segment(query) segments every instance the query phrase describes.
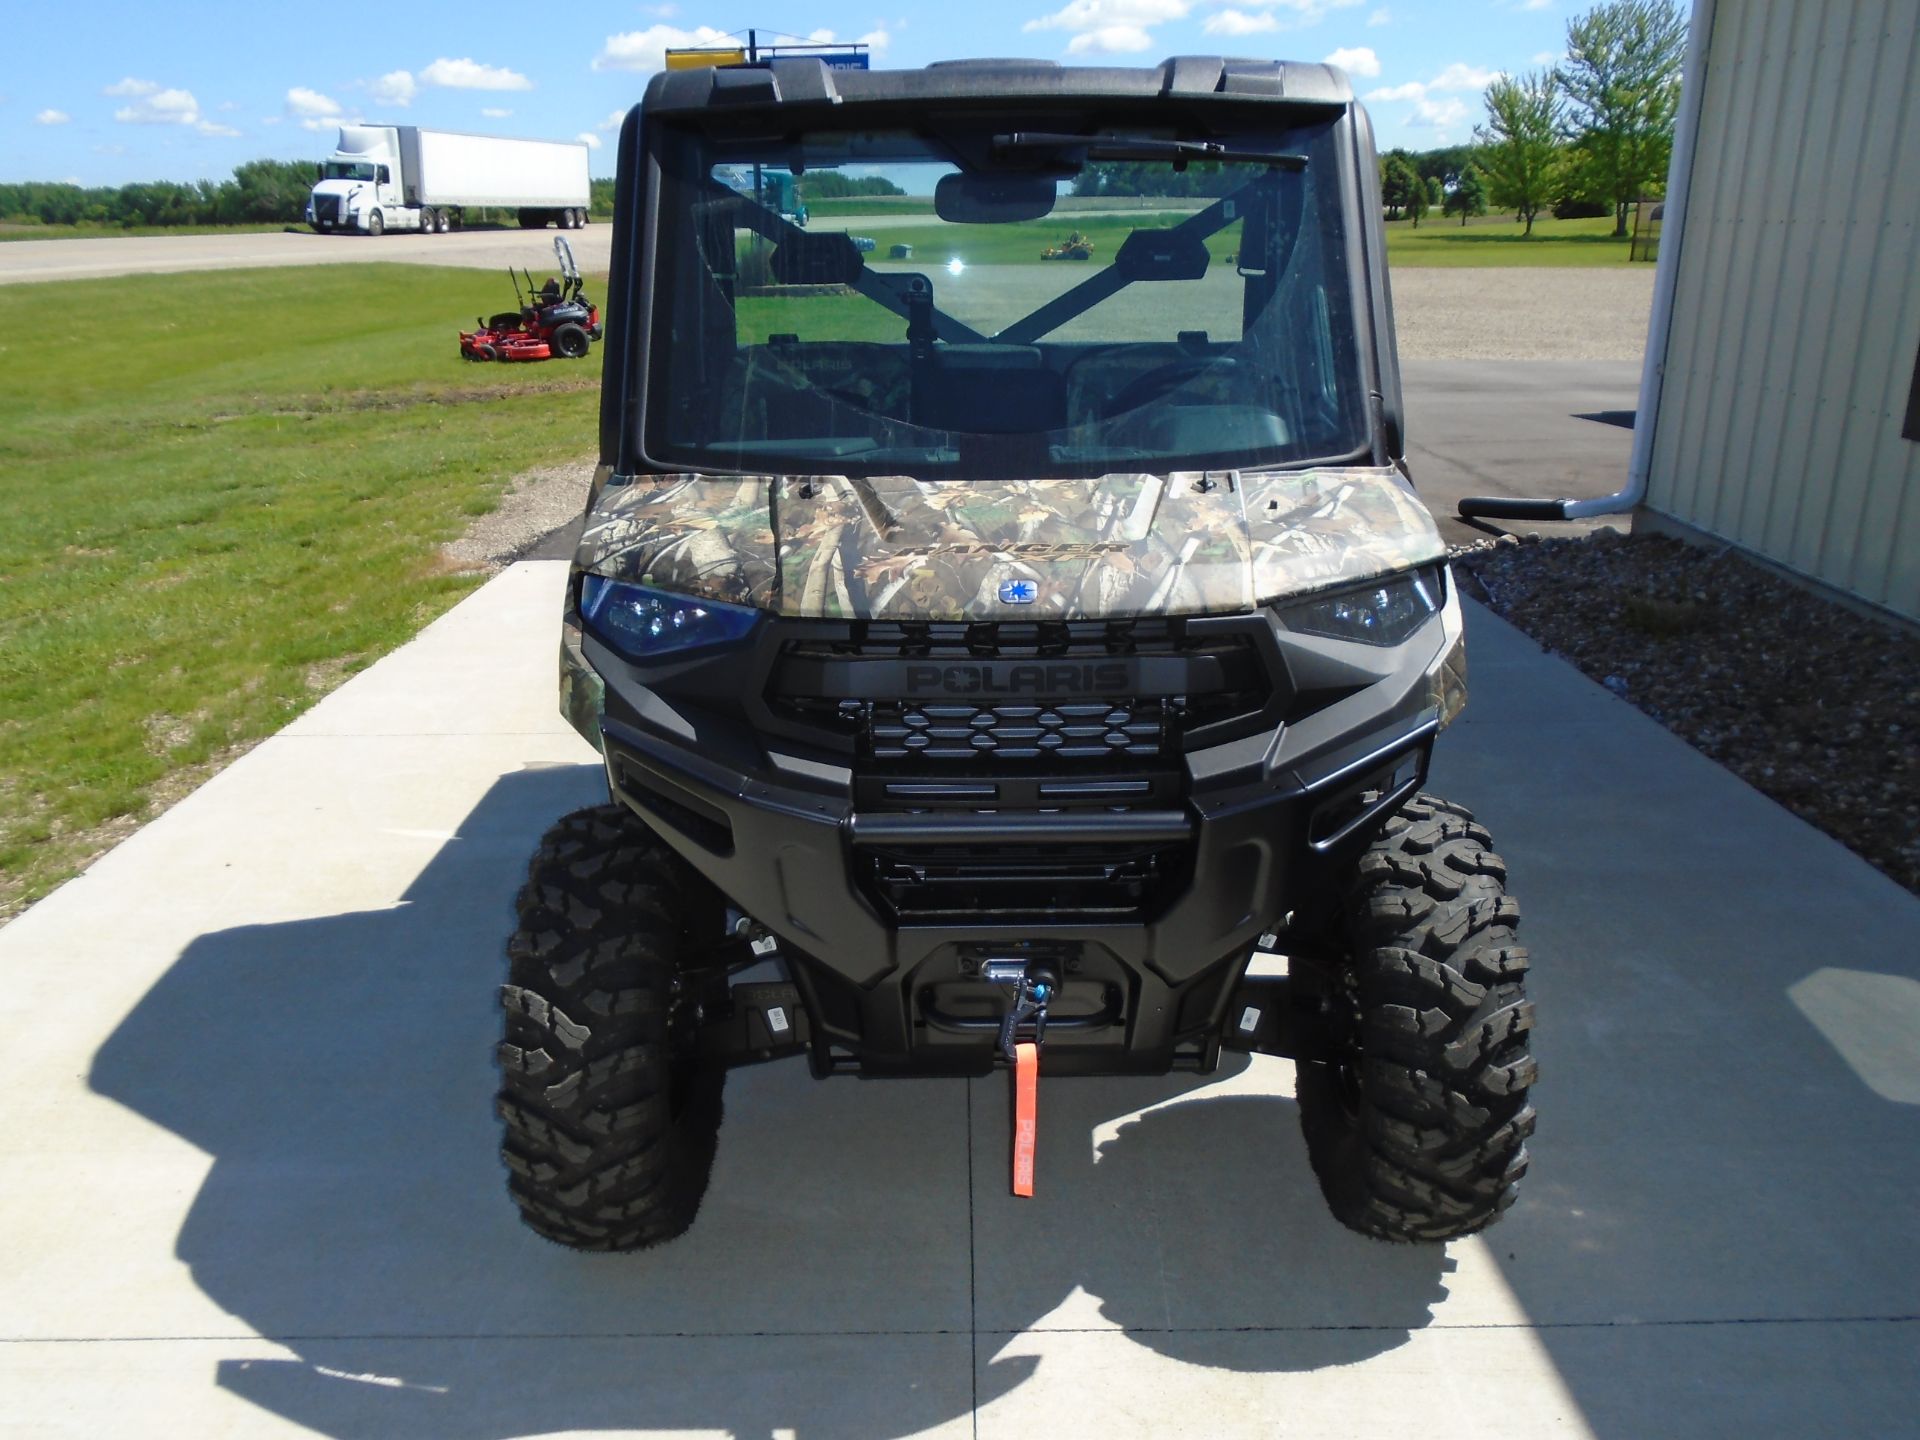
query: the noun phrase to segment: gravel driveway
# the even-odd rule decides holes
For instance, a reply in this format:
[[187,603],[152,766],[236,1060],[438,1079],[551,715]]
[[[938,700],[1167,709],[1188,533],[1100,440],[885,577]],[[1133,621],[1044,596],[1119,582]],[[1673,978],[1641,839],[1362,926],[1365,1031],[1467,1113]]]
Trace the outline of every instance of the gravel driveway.
[[1653,266],[1644,265],[1615,268],[1397,268],[1391,274],[1400,355],[1403,359],[1639,361],[1644,352],[1651,305]]

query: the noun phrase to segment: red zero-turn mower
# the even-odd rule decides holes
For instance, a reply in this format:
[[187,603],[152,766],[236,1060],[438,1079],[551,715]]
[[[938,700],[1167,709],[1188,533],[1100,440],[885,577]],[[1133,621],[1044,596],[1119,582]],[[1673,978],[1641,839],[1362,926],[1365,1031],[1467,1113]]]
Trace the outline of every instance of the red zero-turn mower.
[[584,358],[603,332],[596,306],[582,295],[582,280],[569,245],[563,237],[554,237],[554,248],[564,278],[547,280],[537,291],[525,269],[518,278],[509,267],[517,298],[521,299],[521,277],[525,278],[526,295],[518,311],[497,313],[488,320],[478,320],[475,332],[459,332],[461,356],[470,360],[534,361],[557,357],[572,359]]

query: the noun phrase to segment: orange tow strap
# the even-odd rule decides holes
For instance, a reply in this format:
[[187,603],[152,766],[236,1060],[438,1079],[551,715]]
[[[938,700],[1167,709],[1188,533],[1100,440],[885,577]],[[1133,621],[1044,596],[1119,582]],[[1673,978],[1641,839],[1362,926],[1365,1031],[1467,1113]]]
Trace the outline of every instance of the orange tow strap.
[[1015,1047],[1015,1120],[1013,1142],[1012,1189],[1015,1196],[1029,1197],[1033,1196],[1036,1129],[1038,1045],[1024,1041]]

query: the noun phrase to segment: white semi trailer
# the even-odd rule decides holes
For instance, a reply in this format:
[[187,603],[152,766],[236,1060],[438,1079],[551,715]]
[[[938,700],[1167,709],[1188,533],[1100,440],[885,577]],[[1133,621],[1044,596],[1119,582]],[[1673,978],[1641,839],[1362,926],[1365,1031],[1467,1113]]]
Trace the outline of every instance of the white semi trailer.
[[587,223],[590,192],[587,146],[581,143],[490,137],[414,126],[341,125],[337,150],[323,161],[305,213],[308,223],[321,233],[354,231],[377,235],[391,229],[443,233],[461,226],[467,211],[484,208],[513,212],[523,228],[579,228]]

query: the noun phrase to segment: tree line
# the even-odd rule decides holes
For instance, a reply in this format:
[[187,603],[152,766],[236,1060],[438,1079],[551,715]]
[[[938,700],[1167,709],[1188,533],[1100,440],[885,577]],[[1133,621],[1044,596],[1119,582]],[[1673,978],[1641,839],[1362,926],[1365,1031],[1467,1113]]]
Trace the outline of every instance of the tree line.
[[315,180],[315,162],[262,160],[240,164],[229,180],[188,182],[148,181],[113,187],[92,187],[50,182],[0,183],[0,221],[54,225],[83,224],[132,227],[160,227],[302,222],[306,200]]
[[1557,66],[1496,79],[1484,92],[1485,121],[1474,130],[1474,145],[1416,155],[1395,150],[1382,157],[1382,197],[1392,219],[1406,214],[1416,224],[1432,208],[1464,220],[1491,207],[1512,211],[1530,233],[1537,214],[1549,208],[1558,219],[1612,214],[1617,238],[1627,236],[1627,216],[1635,200],[1663,189],[1672,147],[1687,29],[1676,0],[1615,0],[1568,21],[1565,56]]

